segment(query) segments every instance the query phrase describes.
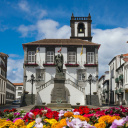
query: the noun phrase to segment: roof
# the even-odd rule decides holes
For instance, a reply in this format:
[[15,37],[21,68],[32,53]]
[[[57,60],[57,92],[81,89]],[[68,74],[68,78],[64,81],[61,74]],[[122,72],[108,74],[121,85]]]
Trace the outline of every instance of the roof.
[[17,85],[23,86],[23,83],[12,83],[16,86],[19,86]]
[[116,57],[115,57],[109,62],[108,66],[109,65],[113,62]]
[[9,57],[7,54],[0,52],[0,55],[3,56]]
[[128,58],[126,58],[122,59],[126,62],[128,62]]
[[123,56],[128,56],[128,52],[127,54],[123,54]]
[[99,79],[99,81],[106,76],[104,75],[102,75]]
[[80,39],[42,39],[44,40],[40,40],[32,42],[22,44],[23,46],[26,45],[92,45],[95,46],[93,45],[98,46],[100,47],[100,44],[95,43]]

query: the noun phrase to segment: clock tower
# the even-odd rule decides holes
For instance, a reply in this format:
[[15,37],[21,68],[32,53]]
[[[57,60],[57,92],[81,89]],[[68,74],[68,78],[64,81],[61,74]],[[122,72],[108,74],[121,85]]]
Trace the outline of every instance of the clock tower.
[[91,21],[92,23],[90,12],[88,16],[89,17],[74,17],[73,12],[71,18],[70,23],[71,31],[71,35],[70,39],[79,39],[91,41],[92,40],[91,31]]

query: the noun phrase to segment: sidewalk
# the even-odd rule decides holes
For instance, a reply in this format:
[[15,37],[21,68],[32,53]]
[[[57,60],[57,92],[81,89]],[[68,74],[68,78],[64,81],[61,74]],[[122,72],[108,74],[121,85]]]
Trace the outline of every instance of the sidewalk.
[[25,112],[29,112],[35,105],[28,105],[30,106],[26,106],[17,108],[17,111],[20,111],[22,108]]

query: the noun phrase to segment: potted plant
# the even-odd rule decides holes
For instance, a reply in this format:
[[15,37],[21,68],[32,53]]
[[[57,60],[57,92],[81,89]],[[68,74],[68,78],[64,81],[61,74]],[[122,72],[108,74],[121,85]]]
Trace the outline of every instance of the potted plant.
[[98,94],[96,93],[98,92],[93,92],[94,95]]
[[42,102],[42,105],[45,105],[46,103],[47,102]]
[[76,103],[76,105],[80,105],[80,103]]

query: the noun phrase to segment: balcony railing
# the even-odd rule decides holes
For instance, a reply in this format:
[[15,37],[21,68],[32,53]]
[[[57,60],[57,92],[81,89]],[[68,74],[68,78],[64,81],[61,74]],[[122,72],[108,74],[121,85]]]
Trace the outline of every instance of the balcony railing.
[[72,17],[72,20],[91,20],[91,17]]
[[48,62],[44,61],[43,64],[44,67],[54,67],[55,65],[55,63],[53,62]]
[[119,78],[115,78],[115,83],[118,83],[119,82]]
[[119,77],[119,80],[123,80],[123,75],[122,73]]
[[79,66],[79,62],[75,62],[67,61],[66,63],[65,61],[65,66],[68,67],[78,67]]
[[99,65],[97,64],[84,64],[84,67],[97,67]]
[[38,62],[36,61],[32,62],[28,61],[24,61],[24,65],[27,66],[38,66]]
[[7,66],[2,63],[0,63],[0,67],[4,69],[5,70],[7,70]]

